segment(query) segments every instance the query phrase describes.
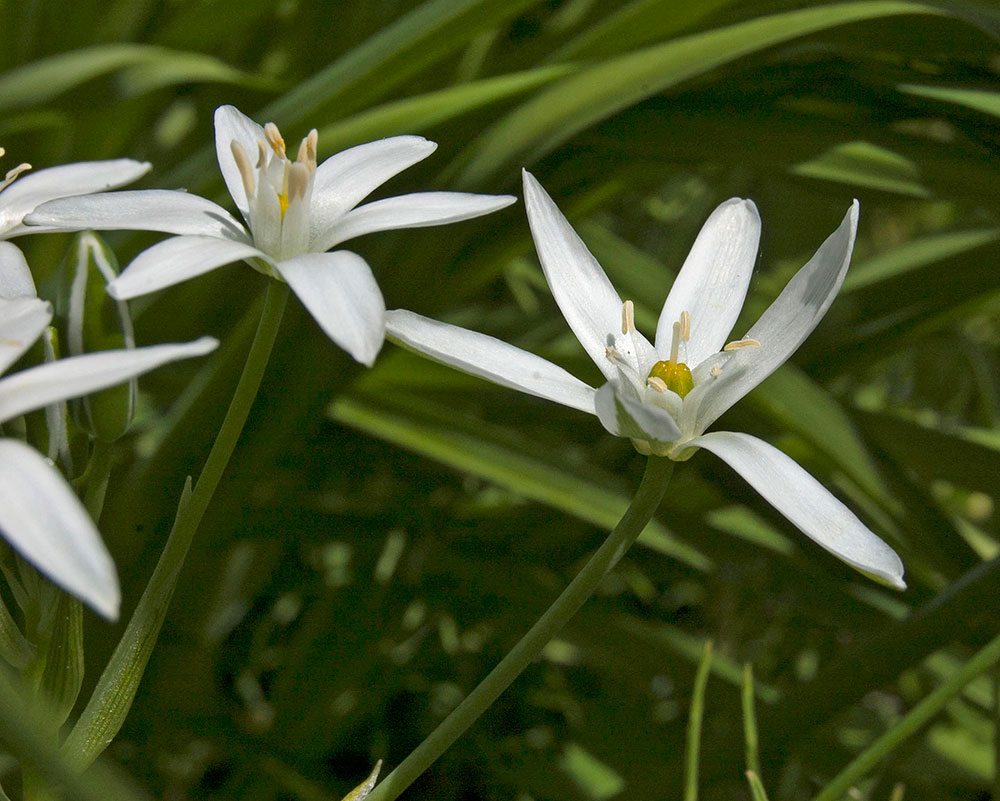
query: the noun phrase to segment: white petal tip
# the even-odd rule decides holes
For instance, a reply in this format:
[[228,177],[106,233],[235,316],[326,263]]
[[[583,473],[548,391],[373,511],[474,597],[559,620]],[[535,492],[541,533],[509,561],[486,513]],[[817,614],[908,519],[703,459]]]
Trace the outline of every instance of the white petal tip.
[[219,344],[219,340],[210,336],[204,336],[188,344],[191,355],[205,355],[215,350]]

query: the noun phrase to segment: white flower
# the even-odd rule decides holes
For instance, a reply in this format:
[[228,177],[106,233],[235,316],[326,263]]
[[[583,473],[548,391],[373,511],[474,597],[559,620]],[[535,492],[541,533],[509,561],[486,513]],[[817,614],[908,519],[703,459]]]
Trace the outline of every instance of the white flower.
[[726,344],[743,304],[757,251],[761,220],[750,200],[732,199],[720,205],[706,221],[661,310],[654,345],[635,329],[631,301],[622,302],[599,264],[537,181],[525,171],[524,184],[526,210],[541,263],[554,296],[572,330],[608,381],[597,391],[551,362],[491,337],[432,320],[402,309],[386,313],[388,336],[435,359],[503,385],[595,414],[610,433],[631,438],[639,451],[684,461],[702,447],[721,457],[805,534],[851,566],[895,587],[903,588],[903,565],[894,551],[869,530],[852,512],[782,451],[745,433],[704,431],[724,412],[786,361],[818,324],[837,293],[848,268],[857,228],[858,206],[856,200],[839,226],[743,338]]
[[[24,217],[40,205],[51,200],[76,196],[113,189],[136,180],[148,171],[152,165],[127,159],[109,161],[81,162],[44,169],[23,176],[32,166],[23,163],[9,170],[0,183],[0,241],[27,234],[64,229],[59,226],[44,226],[30,227],[23,224]],[[4,156],[5,150],[0,147],[0,157]]]
[[377,231],[445,224],[484,215],[515,202],[515,197],[443,192],[416,193],[356,205],[381,184],[434,152],[436,144],[418,136],[397,136],[361,145],[336,154],[317,166],[317,134],[314,130],[302,141],[294,161],[289,159],[278,129],[271,123],[262,127],[231,106],[220,106],[215,115],[217,157],[223,177],[247,228],[214,202],[179,191],[132,191],[54,202],[32,214],[29,223],[83,228],[156,230],[179,235],[142,252],[108,288],[118,300],[139,296],[183,281],[235,261],[244,260],[267,275],[285,280],[330,338],[361,363],[372,364],[384,340],[384,300],[370,268],[360,256],[347,251],[325,252],[350,238]]
[[[120,596],[115,567],[92,520],[74,493],[51,463],[31,447],[16,439],[0,437],[0,533],[16,551],[62,588],[79,598],[110,619],[117,618]],[[190,343],[101,352],[73,357],[32,367],[0,379],[0,426],[29,411],[112,386],[171,361],[204,354],[216,348],[217,340],[206,337]],[[20,250],[10,243],[0,242],[0,374],[8,370],[42,334],[52,318],[51,305],[36,296],[32,278]]]

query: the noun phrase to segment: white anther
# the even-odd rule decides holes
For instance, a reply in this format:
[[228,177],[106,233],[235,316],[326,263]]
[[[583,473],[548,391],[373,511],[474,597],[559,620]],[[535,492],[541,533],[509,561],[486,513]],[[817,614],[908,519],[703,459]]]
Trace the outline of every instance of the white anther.
[[289,203],[301,198],[305,197],[309,186],[310,172],[307,166],[298,162],[292,164],[287,173],[287,196]]
[[647,386],[648,386],[661,393],[665,393],[668,389],[667,385],[662,379],[657,376],[650,376],[647,380]]
[[277,127],[273,122],[269,122],[264,127],[264,133],[267,142],[277,155],[282,159],[286,159],[286,150],[285,143]]
[[710,368],[710,373],[712,377],[716,378],[722,374],[722,368],[717,365]]
[[626,300],[623,305],[622,314],[622,322],[621,331],[624,336],[635,332],[634,315],[634,303],[630,300]]
[[316,164],[318,148],[318,133],[316,129],[312,129],[306,137],[301,141],[296,161],[305,165],[311,171],[316,170]]
[[606,358],[613,363],[621,360],[621,355],[614,346],[606,346],[605,351]]
[[691,318],[690,313],[686,311],[682,311],[680,315],[681,336],[684,341],[689,341],[691,334]]
[[3,181],[0,185],[0,190],[11,184],[19,175],[26,171],[31,169],[31,165],[27,163],[22,163],[7,172]]
[[241,176],[242,182],[248,199],[254,195],[255,187],[255,181],[254,172],[247,154],[245,150],[237,140],[231,140],[231,151]]
[[731,342],[724,346],[723,351],[732,351],[750,347],[760,347],[760,342],[753,339],[745,339]]

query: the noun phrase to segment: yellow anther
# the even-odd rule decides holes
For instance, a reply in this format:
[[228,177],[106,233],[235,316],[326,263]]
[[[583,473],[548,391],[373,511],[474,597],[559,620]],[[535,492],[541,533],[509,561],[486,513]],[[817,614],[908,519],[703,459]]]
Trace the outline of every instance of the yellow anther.
[[664,393],[669,389],[664,381],[664,380],[657,376],[651,376],[647,378],[647,385],[660,393]]
[[750,347],[760,347],[760,342],[753,339],[745,339],[731,342],[724,346],[723,351],[732,351]]
[[267,142],[278,156],[284,160],[286,157],[286,148],[285,143],[277,127],[274,123],[270,122],[264,126],[264,133]]
[[624,336],[635,332],[634,315],[634,303],[630,300],[626,300],[623,305],[622,314],[622,320],[621,331]]
[[244,188],[248,198],[253,196],[255,191],[255,182],[254,171],[247,154],[245,150],[239,142],[234,139],[231,143],[231,151],[239,171]]
[[690,313],[686,311],[682,311],[680,317],[680,332],[681,338],[685,341],[689,341],[691,333],[691,318]]
[[670,360],[656,362],[650,372],[647,382],[651,385],[654,380],[660,380],[666,388],[683,398],[689,393],[694,386],[692,374],[687,365]]

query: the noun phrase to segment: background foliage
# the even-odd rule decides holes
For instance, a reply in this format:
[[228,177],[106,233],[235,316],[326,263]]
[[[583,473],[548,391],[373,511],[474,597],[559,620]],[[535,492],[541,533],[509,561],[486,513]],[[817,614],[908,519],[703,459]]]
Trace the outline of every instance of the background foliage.
[[[222,102],[279,125],[290,141],[318,127],[321,157],[370,138],[416,132],[441,143],[437,153],[389,184],[389,195],[428,187],[519,193],[519,168],[530,168],[578,227],[647,332],[703,219],[732,194],[754,198],[765,225],[747,316],[752,321],[859,197],[863,216],[851,274],[826,320],[798,355],[720,424],[760,435],[785,449],[849,503],[905,559],[909,589],[900,594],[868,582],[804,539],[720,462],[702,454],[679,467],[658,520],[557,641],[406,796],[413,799],[648,799],[680,796],[687,709],[702,641],[715,640],[704,715],[701,798],[747,798],[739,686],[743,661],[754,664],[763,781],[772,798],[808,799],[877,736],[948,678],[999,629],[997,496],[1000,491],[1000,196],[997,192],[1000,17],[991,3],[620,0],[368,0],[364,4],[294,0],[0,0],[0,137],[10,166],[126,156],[154,162],[145,186],[180,187],[222,198],[212,147],[211,112]],[[111,761],[156,798],[339,799],[380,758],[396,765],[496,662],[546,606],[621,514],[640,477],[643,459],[584,415],[470,379],[387,345],[375,368],[365,372],[331,344],[293,302],[248,429],[192,549],[155,655]],[[144,377],[144,414],[121,448],[101,527],[120,567],[127,616],[156,562],[186,474],[197,473],[232,390],[258,316],[264,278],[236,264],[133,305],[140,341],[150,343],[214,334],[224,341],[216,357]],[[547,293],[520,206],[462,225],[372,237],[350,244],[373,265],[388,303],[479,329],[556,360],[594,384],[598,379]],[[858,797],[935,799],[995,797],[996,690],[989,674],[979,677],[857,787]],[[87,622],[88,691],[120,633],[92,616]],[[58,236],[20,240],[38,276],[54,275],[68,241]],[[153,238],[109,236],[123,264]]]

